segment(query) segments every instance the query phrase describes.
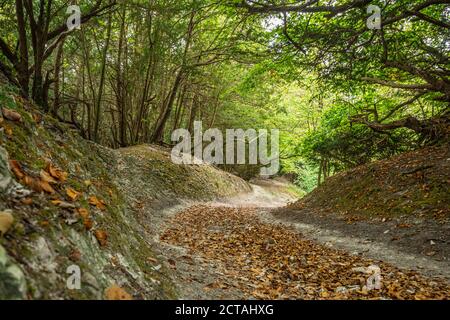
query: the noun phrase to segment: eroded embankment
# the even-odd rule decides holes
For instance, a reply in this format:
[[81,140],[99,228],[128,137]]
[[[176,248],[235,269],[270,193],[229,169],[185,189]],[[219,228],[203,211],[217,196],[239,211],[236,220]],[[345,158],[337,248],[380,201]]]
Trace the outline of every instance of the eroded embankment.
[[450,278],[450,197],[450,149],[448,144],[442,144],[406,153],[381,161],[370,163],[336,175],[328,179],[318,188],[299,201],[268,215],[266,219],[280,221],[287,225],[293,227],[312,238],[349,251],[384,260],[405,268],[411,268],[430,275],[439,275]]
[[[5,235],[0,237],[0,299],[22,298],[29,299],[92,299],[115,298],[154,299],[173,298],[177,295],[165,268],[156,256],[151,239],[154,234],[153,221],[163,209],[179,204],[185,200],[207,200],[249,190],[248,185],[240,179],[207,166],[189,167],[174,166],[165,151],[146,146],[116,151],[101,147],[82,139],[74,129],[43,114],[31,103],[23,99],[11,88],[0,86],[0,103],[4,117],[0,118],[0,213],[1,233]],[[67,283],[70,275],[77,275],[73,268],[81,270],[81,286],[79,290],[69,290]],[[68,267],[72,267],[71,274],[66,273]]]

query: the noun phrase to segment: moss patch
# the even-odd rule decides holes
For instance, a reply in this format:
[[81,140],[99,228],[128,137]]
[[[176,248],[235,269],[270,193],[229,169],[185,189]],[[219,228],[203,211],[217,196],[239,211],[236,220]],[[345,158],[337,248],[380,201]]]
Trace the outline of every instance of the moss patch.
[[291,208],[318,209],[341,213],[345,215],[363,217],[385,217],[412,216],[433,218],[444,221],[450,218],[450,162],[450,150],[449,145],[442,145],[427,148],[413,152],[406,153],[391,159],[376,162],[342,173],[330,178],[321,186],[297,203],[292,205]]

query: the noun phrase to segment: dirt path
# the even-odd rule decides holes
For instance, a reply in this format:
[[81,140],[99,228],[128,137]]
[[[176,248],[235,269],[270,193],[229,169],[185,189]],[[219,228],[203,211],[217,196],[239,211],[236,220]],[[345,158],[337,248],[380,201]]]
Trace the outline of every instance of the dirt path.
[[[342,299],[365,298],[402,299],[449,298],[450,288],[447,280],[430,278],[433,276],[448,276],[448,264],[429,259],[419,260],[414,255],[405,253],[381,243],[368,242],[354,234],[346,234],[338,230],[328,229],[318,223],[290,221],[272,213],[292,199],[288,194],[279,192],[278,186],[254,186],[253,193],[225,201],[192,206],[166,219],[157,240],[160,251],[165,260],[182,299],[314,299],[331,298]],[[371,265],[381,268],[381,290],[372,290],[366,286],[377,282],[378,276],[373,276],[368,269]],[[417,266],[421,266],[424,276],[407,270]]]

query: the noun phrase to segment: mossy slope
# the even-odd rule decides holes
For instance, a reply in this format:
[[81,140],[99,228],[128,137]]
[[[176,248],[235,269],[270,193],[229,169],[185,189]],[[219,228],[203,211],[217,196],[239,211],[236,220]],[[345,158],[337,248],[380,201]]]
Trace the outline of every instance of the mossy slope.
[[435,218],[439,220],[448,220],[450,216],[450,149],[449,144],[439,146],[429,147],[382,161],[374,162],[336,175],[330,178],[322,185],[297,203],[291,205],[292,208],[305,209],[316,209],[360,217],[402,217]]
[[[208,166],[196,167],[178,167],[171,163],[166,153],[147,146],[115,151],[96,145],[81,138],[74,129],[40,113],[37,107],[20,97],[14,89],[0,84],[0,106],[21,114],[22,122],[3,120],[0,136],[0,144],[7,151],[9,160],[16,160],[25,174],[38,179],[41,172],[49,163],[69,174],[67,180],[54,185],[55,193],[27,193],[28,186],[21,187],[22,193],[12,190],[0,194],[0,210],[12,210],[15,222],[12,228],[0,241],[7,254],[3,259],[5,264],[19,266],[26,283],[26,288],[20,291],[23,299],[102,299],[107,288],[116,283],[137,299],[163,299],[176,297],[169,279],[152,250],[151,238],[153,234],[152,226],[148,225],[152,216],[171,205],[179,203],[181,199],[206,200],[248,190],[248,185],[240,179]],[[69,290],[67,286],[67,268],[73,265],[79,266],[82,274],[81,290]],[[17,298],[17,290],[10,290],[1,284],[0,289],[0,299]],[[87,227],[78,213],[80,208],[88,210],[93,225]],[[93,196],[105,203],[106,208],[90,204],[89,199]],[[80,194],[76,199],[72,199],[67,192],[70,188]],[[107,238],[102,247],[101,240],[106,234]],[[145,203],[140,206],[136,204],[137,199]],[[7,292],[15,292],[14,297]]]

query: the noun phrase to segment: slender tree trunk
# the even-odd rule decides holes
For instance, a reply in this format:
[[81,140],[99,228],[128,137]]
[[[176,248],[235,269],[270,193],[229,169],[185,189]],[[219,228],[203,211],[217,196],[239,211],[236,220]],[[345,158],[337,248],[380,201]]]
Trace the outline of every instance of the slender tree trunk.
[[109,48],[112,26],[112,15],[110,12],[108,19],[107,33],[105,46],[104,46],[102,55],[101,70],[100,82],[97,97],[95,104],[95,113],[96,111],[95,119],[93,137],[94,141],[99,142],[98,135],[99,128],[101,117],[101,107],[104,88],[105,79],[106,71],[106,65],[107,55]]
[[186,91],[186,88],[185,85],[181,91],[181,93],[178,98],[177,107],[174,121],[173,126],[173,131],[174,131],[179,128],[179,125],[182,117],[181,117],[183,109],[183,105]]
[[[151,80],[153,78],[155,69],[155,64],[153,60],[153,54],[151,54],[149,60],[147,67],[145,81],[143,90],[142,95],[140,101],[139,110],[136,118],[133,125],[133,137],[132,139],[133,143],[137,143],[139,140],[140,133],[145,115],[145,110],[148,104],[147,102],[150,90]],[[153,50],[153,46],[151,43],[150,50]]]
[[318,185],[319,187],[322,183],[322,175],[324,167],[324,160],[322,159],[319,166],[318,179]]
[[156,128],[151,140],[152,142],[156,142],[158,143],[163,142],[164,131],[166,123],[170,116],[173,106],[176,97],[180,86],[185,75],[185,69],[187,65],[187,60],[195,24],[194,17],[195,19],[196,12],[192,10],[191,14],[186,37],[186,42],[184,50],[183,59],[182,63],[178,72],[171,90],[165,101],[162,113],[157,123]]
[[170,116],[177,93],[183,78],[183,71],[184,70],[180,69],[175,80],[171,91],[166,99],[166,102],[164,106],[163,111],[159,119],[157,124],[156,129],[152,138],[152,142],[159,143],[163,142],[164,131],[166,123]]
[[215,105],[213,115],[210,123],[209,128],[213,128],[213,127],[215,123],[216,118],[219,106],[219,96],[218,94],[216,98]]
[[194,127],[194,122],[196,118],[197,114],[198,106],[198,99],[196,94],[194,92],[194,94],[191,105],[190,112],[188,127],[188,129],[192,134]]
[[24,13],[23,0],[16,0],[16,12],[18,28],[19,42],[19,60],[17,64],[16,68],[18,75],[18,80],[22,90],[25,96],[28,97],[29,91],[29,84],[30,76],[28,70],[28,64],[29,66],[28,57],[28,44],[27,40],[26,27]]
[[[86,44],[84,33],[85,32],[81,31],[81,39],[84,52],[84,60],[86,68],[88,80],[88,85],[90,89],[91,97],[92,101],[96,101],[96,95],[93,82],[91,69],[90,66],[90,62],[89,64],[90,58],[89,51]],[[93,137],[92,132],[92,125],[93,123],[92,118],[93,114],[92,105],[91,103],[87,102],[87,115],[88,129],[88,133],[87,135],[89,140],[92,140]],[[86,82],[83,87],[83,92],[84,90],[84,86],[86,86]]]
[[61,69],[63,52],[64,42],[65,40],[63,39],[58,46],[56,57],[55,66],[55,73],[54,94],[54,100],[53,104],[52,113],[55,115],[57,115],[59,107],[60,107],[60,73]]
[[121,147],[125,147],[127,144],[126,129],[126,116],[124,91],[122,59],[123,48],[125,33],[125,20],[126,10],[124,6],[121,15],[121,23],[119,39],[118,48],[118,55],[116,69],[117,67],[117,86],[116,101],[117,107],[119,111],[119,142]]

